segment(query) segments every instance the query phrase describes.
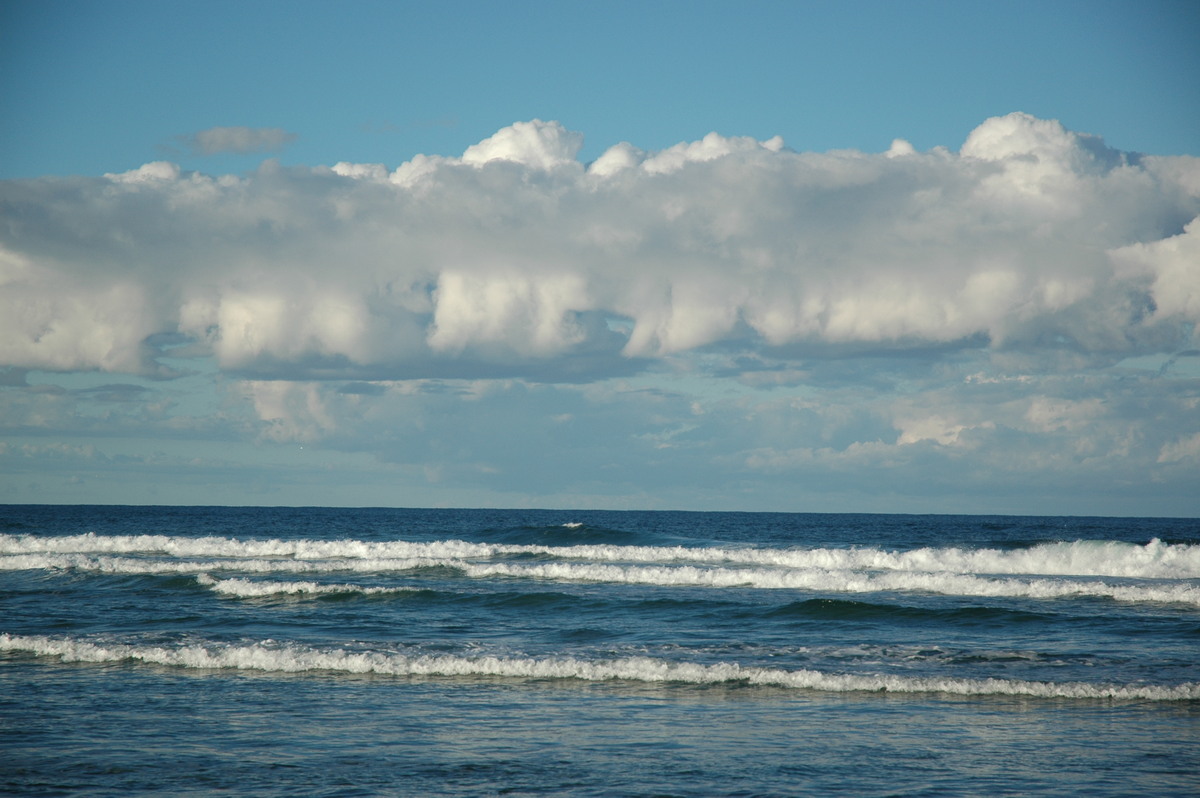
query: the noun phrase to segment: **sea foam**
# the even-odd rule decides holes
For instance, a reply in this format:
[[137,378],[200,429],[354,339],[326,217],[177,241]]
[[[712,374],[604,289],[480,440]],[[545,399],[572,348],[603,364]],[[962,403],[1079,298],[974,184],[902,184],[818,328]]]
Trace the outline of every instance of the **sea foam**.
[[62,553],[67,554],[127,554],[238,559],[284,558],[298,560],[330,560],[490,559],[514,555],[543,555],[568,560],[621,563],[684,563],[722,565],[752,565],[798,568],[918,572],[945,572],[1006,575],[1102,576],[1147,579],[1200,579],[1200,545],[1164,543],[1156,538],[1143,545],[1116,541],[1083,541],[1047,543],[1021,549],[929,547],[905,551],[891,551],[874,548],[761,548],[599,545],[556,546],[474,543],[460,540],[375,542],[351,540],[244,540],[216,537],[195,538],[157,535],[99,535],[89,534],[66,536],[0,535],[0,554]]
[[836,674],[806,669],[793,670],[742,666],[736,663],[699,664],[646,657],[588,660],[570,657],[540,658],[483,656],[417,655],[384,651],[355,651],[337,648],[323,649],[261,642],[239,645],[192,643],[173,646],[152,646],[51,637],[0,634],[0,651],[26,652],[67,662],[114,663],[128,661],[192,669],[234,669],[281,673],[323,672],[414,677],[502,677],[530,679],[702,684],[742,684],[832,692],[940,693],[958,695],[1006,695],[1044,698],[1179,701],[1200,699],[1200,682],[1171,685],[1128,685],[1079,682],[1050,682],[1004,679],[965,679],[885,675]]
[[351,594],[378,595],[413,593],[418,591],[412,588],[396,587],[374,587],[351,584],[329,584],[306,581],[258,581],[241,578],[217,579],[206,573],[197,575],[197,582],[217,593],[242,598],[256,598],[283,595],[297,596]]
[[[810,566],[735,567],[668,562],[633,564],[576,561],[531,563],[426,556],[395,557],[257,558],[244,556],[197,560],[142,556],[130,557],[76,553],[0,554],[0,570],[73,570],[117,574],[196,574],[231,571],[243,574],[402,573],[431,568],[450,568],[471,579],[499,578],[720,588],[785,589],[835,593],[924,592],[946,595],[1046,599],[1084,596],[1131,602],[1181,603],[1200,607],[1200,586],[1192,580],[1140,578],[1130,583],[1116,583],[1089,576],[1009,576],[942,570],[856,569]],[[425,552],[442,551],[431,546]],[[246,590],[256,589],[247,582]]]

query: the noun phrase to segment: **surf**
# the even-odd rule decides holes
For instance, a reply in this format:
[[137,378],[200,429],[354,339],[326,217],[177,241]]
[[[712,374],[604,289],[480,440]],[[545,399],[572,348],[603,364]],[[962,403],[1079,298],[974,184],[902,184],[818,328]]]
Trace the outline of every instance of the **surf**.
[[0,535],[0,555],[35,554],[134,554],[147,556],[208,557],[236,560],[284,558],[302,561],[323,560],[492,559],[523,555],[538,555],[566,560],[642,564],[753,565],[803,569],[893,571],[927,573],[1117,577],[1144,579],[1200,579],[1200,545],[1164,542],[1156,538],[1142,544],[1113,541],[1083,541],[1043,543],[1020,549],[928,547],[902,551],[865,547],[839,548],[792,548],[641,546],[605,544],[571,545],[543,545],[469,542],[463,540],[401,541],[242,539],[222,537],[189,537],[154,535],[99,535],[91,533],[70,536]]
[[0,554],[0,570],[80,571],[113,574],[190,574],[216,572],[263,574],[325,574],[347,572],[374,574],[411,574],[431,570],[452,571],[472,579],[508,579],[685,587],[796,590],[831,593],[919,592],[955,596],[1055,599],[1089,597],[1128,602],[1149,602],[1200,606],[1200,586],[1186,580],[1142,580],[1120,583],[1085,577],[1011,577],[942,571],[832,570],[816,567],[739,568],[674,564],[619,565],[604,563],[551,562],[545,563],[483,562],[442,557],[297,559],[234,558],[198,560],[58,554]]
[[109,663],[132,662],[186,669],[213,670],[246,670],[270,673],[337,673],[426,678],[480,677],[601,682],[618,681],[642,683],[708,685],[730,684],[839,693],[934,693],[964,696],[1017,696],[1038,698],[1167,701],[1200,700],[1200,683],[1151,685],[1032,681],[1011,679],[977,679],[829,673],[810,669],[789,670],[727,663],[705,664],[641,657],[586,660],[573,657],[524,657],[433,655],[371,650],[362,651],[259,642],[244,644],[195,643],[153,646],[41,636],[0,635],[0,651],[29,653],[41,657],[53,657],[65,663]]

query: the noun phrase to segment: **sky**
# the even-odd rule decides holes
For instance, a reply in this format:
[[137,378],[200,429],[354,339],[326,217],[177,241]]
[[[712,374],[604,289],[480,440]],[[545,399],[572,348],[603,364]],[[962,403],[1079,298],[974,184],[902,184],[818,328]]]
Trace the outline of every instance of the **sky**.
[[0,502],[736,510],[1200,517],[1200,38],[1200,5],[1189,2],[353,2],[102,2],[8,0],[0,5]]

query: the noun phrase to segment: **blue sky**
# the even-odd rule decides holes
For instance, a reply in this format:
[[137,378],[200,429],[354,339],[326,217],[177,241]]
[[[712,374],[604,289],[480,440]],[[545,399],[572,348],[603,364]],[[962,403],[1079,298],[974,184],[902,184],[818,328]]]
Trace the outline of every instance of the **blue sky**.
[[0,502],[419,505],[1200,515],[1200,371],[1194,334],[1200,299],[1200,11],[1195,3],[580,3],[50,2],[7,2],[0,11]]
[[398,163],[418,153],[454,155],[516,120],[553,119],[585,134],[584,161],[622,140],[656,150],[715,131],[764,139],[780,134],[794,149],[883,151],[897,135],[923,150],[938,145],[957,147],[970,129],[987,117],[1019,110],[1102,136],[1116,148],[1161,154],[1196,153],[1200,136],[1199,54],[1200,12],[1192,2],[759,2],[466,3],[324,2],[17,2],[3,9],[3,177],[119,172],[165,156],[188,168],[237,171],[257,165],[257,159],[190,159],[175,138],[216,126],[281,127],[298,136],[279,156],[284,163],[315,165],[341,160]]

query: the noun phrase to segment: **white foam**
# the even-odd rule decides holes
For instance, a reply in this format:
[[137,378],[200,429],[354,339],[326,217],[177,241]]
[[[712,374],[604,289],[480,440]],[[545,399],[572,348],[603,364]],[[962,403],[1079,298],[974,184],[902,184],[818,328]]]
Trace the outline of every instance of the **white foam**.
[[198,583],[220,594],[243,598],[254,598],[281,595],[300,595],[353,594],[374,595],[412,593],[415,589],[404,587],[373,587],[351,584],[327,584],[308,581],[255,581],[243,578],[219,579],[203,572],[196,577]]
[[540,547],[504,546],[449,540],[426,542],[391,541],[375,542],[348,540],[243,540],[219,537],[189,537],[154,535],[101,535],[88,534],[66,536],[0,535],[0,554],[43,553],[90,553],[163,555],[187,557],[323,559],[398,559],[424,557],[453,557],[470,558],[489,557],[504,553],[516,553]]
[[1046,599],[1086,596],[1133,602],[1179,603],[1200,606],[1200,586],[1186,581],[1147,580],[1134,584],[1114,584],[1089,578],[1018,578],[946,572],[837,570],[809,567],[736,568],[674,564],[640,565],[564,562],[544,563],[480,562],[451,558],[371,558],[319,560],[277,559],[172,560],[79,554],[0,554],[0,570],[66,569],[119,574],[192,574],[227,571],[247,573],[326,573],[341,572],[378,573],[401,572],[434,567],[453,568],[469,578],[514,578],[562,581],[721,588],[787,589],[839,593],[906,592],[917,591],[947,595]]
[[[283,558],[302,560],[487,559],[517,554],[541,554],[569,560],[626,563],[679,563],[752,565],[833,570],[867,570],[933,573],[942,572],[1003,575],[1117,577],[1143,579],[1200,579],[1200,545],[1167,544],[1155,539],[1144,545],[1112,541],[1083,541],[1050,543],[1014,550],[927,547],[909,551],[890,551],[873,548],[817,549],[706,548],[599,545],[556,546],[483,544],[458,540],[369,542],[352,540],[242,540],[214,537],[194,538],[156,535],[105,536],[91,534],[68,536],[0,535],[0,554],[57,553],[159,554],[178,557]],[[577,521],[563,525],[575,529]]]
[[833,674],[809,669],[793,670],[742,666],[736,663],[699,664],[644,657],[592,660],[569,658],[476,657],[413,655],[396,652],[312,648],[267,642],[242,645],[202,643],[173,646],[144,646],[51,637],[0,634],[0,651],[21,651],[71,662],[110,662],[137,661],[166,666],[202,669],[235,669],[282,673],[325,672],[426,677],[469,676],[704,684],[741,683],[782,688],[842,692],[940,693],[960,695],[1005,695],[1050,698],[1171,701],[1200,699],[1200,682],[1171,685],[1121,685],[1077,682],[1048,682],[1002,679],[962,679],[884,675]]
[[345,571],[366,572],[399,572],[441,565],[454,565],[463,561],[414,558],[404,559],[316,560],[268,559],[230,559],[196,560],[101,556],[82,554],[23,554],[19,555],[0,555],[0,570],[26,570],[33,569],[56,570],[70,569],[93,572],[117,574],[193,574],[214,571],[232,571],[258,573],[325,573]]
[[847,593],[917,591],[949,595],[1048,599],[1072,596],[1092,596],[1124,601],[1144,601],[1200,605],[1200,586],[1181,583],[1121,585],[1089,580],[1001,578],[949,573],[867,572],[810,568],[768,569],[742,568],[702,568],[694,566],[626,566],[553,563],[532,565],[499,563],[486,565],[461,563],[458,567],[471,577],[507,576],[572,581],[590,581],[672,586],[691,586],[724,588],[741,587]]

